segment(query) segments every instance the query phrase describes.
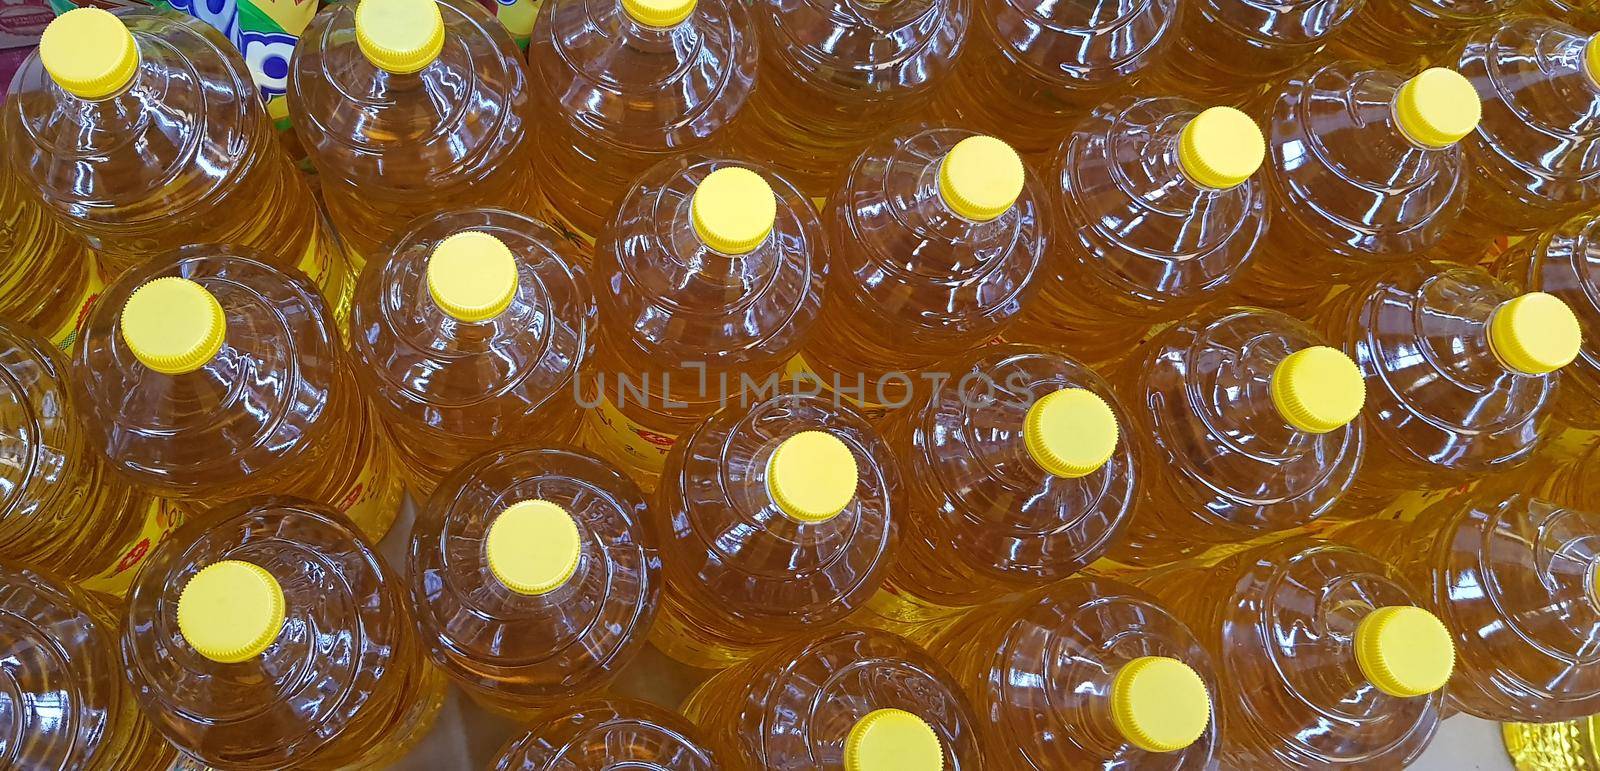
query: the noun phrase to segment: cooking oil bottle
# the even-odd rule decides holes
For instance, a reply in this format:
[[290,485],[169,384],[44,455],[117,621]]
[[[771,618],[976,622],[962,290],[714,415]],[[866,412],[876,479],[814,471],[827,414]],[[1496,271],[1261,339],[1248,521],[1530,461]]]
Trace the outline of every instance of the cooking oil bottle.
[[709,679],[683,704],[682,712],[704,729],[717,752],[731,768],[743,771],[968,771],[979,768],[978,723],[969,703],[947,671],[911,642],[886,631],[848,628],[819,632],[769,648],[758,657]]
[[1591,4],[1577,0],[1524,0],[1519,5],[1522,10],[1563,21],[1587,32],[1600,31],[1600,11]]
[[0,162],[0,244],[4,245],[8,257],[0,265],[0,318],[21,324],[44,335],[52,344],[69,351],[76,338],[79,324],[89,304],[103,288],[94,256],[79,236],[65,228],[36,201],[34,195],[22,189],[23,181]]
[[1123,97],[1095,109],[1069,133],[1047,176],[1063,227],[1037,298],[1028,304],[1007,338],[1062,346],[1087,363],[1100,363],[1122,356],[1143,337],[1152,324],[1179,318],[1218,294],[1246,265],[1268,225],[1265,188],[1252,179],[1262,162],[1266,147],[1258,125],[1234,107],[1203,108],[1184,99]]
[[1444,707],[1444,688],[1456,661],[1450,633],[1391,565],[1363,551],[1312,538],[1300,536],[1240,552],[1217,563],[1154,573],[1139,583],[1198,634],[1211,656],[1222,691],[1214,698],[1224,727],[1218,753],[1224,767],[1253,768],[1404,767],[1421,754],[1435,733]]
[[1502,734],[1506,749],[1518,771],[1590,771],[1600,768],[1600,735],[1597,731],[1596,717],[1591,716],[1575,720],[1551,723],[1523,723],[1509,722],[1501,724]]
[[592,243],[625,194],[652,165],[685,151],[704,150],[739,113],[754,86],[759,54],[749,4],[736,0],[568,0],[543,4],[528,47],[533,115],[539,116],[535,171],[543,208],[541,217],[564,229],[574,241]]
[[575,436],[582,415],[576,399],[581,373],[590,367],[597,321],[595,302],[575,249],[546,224],[502,209],[447,210],[418,220],[396,234],[380,264],[361,275],[352,301],[350,347],[357,379],[393,438],[412,493],[424,499],[448,471],[492,446],[509,443],[536,444],[567,442]]
[[175,746],[207,765],[222,768],[386,768],[426,734],[445,696],[445,678],[425,660],[404,586],[365,536],[341,513],[297,498],[257,498],[225,504],[190,522],[155,552],[130,591],[121,642],[122,665],[145,714]]
[[492,771],[604,771],[608,769],[670,769],[674,771],[716,771],[730,767],[704,744],[699,729],[676,713],[641,700],[613,697],[585,699],[540,716],[525,732],[507,742],[491,765]]
[[1024,155],[1040,158],[1059,147],[1064,126],[1115,94],[1125,92],[1130,81],[1142,73],[1158,55],[1178,8],[1177,0],[1092,0],[1069,3],[1040,3],[1023,0],[978,1],[968,43],[946,86],[935,97],[935,113],[945,120],[1001,138]]
[[297,43],[287,79],[287,100],[291,122],[316,171],[330,215],[350,250],[349,256],[358,274],[365,261],[377,256],[390,235],[442,207],[491,207],[532,212],[532,147],[528,80],[519,49],[491,11],[471,0],[363,0],[341,3],[315,16]]
[[349,516],[370,538],[380,538],[393,522],[403,490],[389,443],[359,390],[326,302],[302,276],[273,268],[261,253],[244,247],[205,245],[175,251],[115,280],[93,307],[72,372],[84,397],[84,419],[92,443],[121,471],[158,493],[200,508],[258,493],[297,495],[334,507]]
[[1124,538],[1111,549],[1112,560],[1148,567],[1194,556],[1206,548],[1304,526],[1332,511],[1353,484],[1362,465],[1368,438],[1358,418],[1367,390],[1357,365],[1306,325],[1276,310],[1236,308],[1199,313],[1161,331],[1111,374],[1130,413],[1127,430],[1145,479]]
[[16,563],[0,561],[0,639],[5,639],[6,687],[0,690],[0,728],[7,740],[0,742],[0,767],[44,771],[168,771],[177,755],[141,712],[129,689],[117,651],[119,618],[101,599],[48,574]]
[[1238,105],[1248,102],[1321,53],[1336,33],[1343,28],[1364,0],[1311,0],[1290,3],[1234,2],[1227,0],[1203,0],[1181,4],[1167,43],[1142,78],[1142,90],[1148,93],[1183,95],[1203,103]]
[[859,157],[829,208],[830,278],[826,307],[793,370],[811,373],[824,388],[876,409],[907,406],[926,377],[918,371],[987,343],[1007,329],[1032,291],[1049,243],[1048,197],[1013,149],[998,139],[958,129],[922,127],[878,141]]
[[1493,22],[1521,4],[1520,0],[1364,0],[1349,23],[1334,40],[1335,53],[1368,61],[1406,67],[1420,60],[1435,61],[1448,59],[1448,50],[1465,36]]
[[1527,291],[1547,293],[1562,301],[1576,315],[1581,337],[1577,355],[1568,366],[1562,367],[1561,384],[1555,393],[1553,416],[1565,426],[1585,432],[1600,432],[1600,348],[1595,347],[1600,343],[1600,217],[1584,214],[1524,240],[1497,256],[1487,267],[1498,278]]
[[1063,579],[1101,556],[1119,536],[1133,506],[1138,477],[1132,448],[1122,432],[1126,418],[1109,385],[1090,369],[1050,348],[1012,344],[986,347],[949,365],[948,379],[885,430],[907,482],[907,514],[899,520],[905,532],[898,555],[881,590],[869,602],[860,623],[900,630],[907,624],[943,619],[996,597]]
[[927,646],[932,656],[946,666],[984,720],[976,724],[987,767],[1001,771],[1091,768],[1206,768],[1212,760],[1220,734],[1212,696],[1220,687],[1210,656],[1192,631],[1145,591],[1105,578],[1079,576],[963,616]]
[[602,688],[641,651],[656,613],[661,587],[659,544],[643,494],[619,469],[573,449],[524,447],[489,451],[457,468],[419,510],[411,533],[408,572],[423,642],[437,665],[480,704],[525,723],[536,711]]
[[760,43],[760,82],[730,133],[730,145],[741,155],[769,160],[776,169],[814,199],[835,193],[840,178],[874,135],[925,109],[931,92],[940,85],[958,58],[973,13],[971,0],[913,0],[905,3],[850,0],[802,0],[768,6],[754,15]]
[[1419,257],[1439,244],[1460,215],[1466,184],[1459,142],[1477,126],[1481,107],[1474,86],[1456,71],[1432,67],[1409,79],[1388,70],[1366,70],[1353,62],[1341,61],[1310,69],[1287,80],[1269,110],[1266,179],[1272,211],[1270,228],[1253,261],[1234,286],[1251,303],[1302,310],[1322,299],[1333,285],[1349,283]]
[[712,415],[675,445],[662,477],[654,512],[661,533],[666,590],[652,637],[656,647],[684,664],[720,669],[751,656],[760,648],[839,621],[864,604],[880,586],[894,555],[900,482],[898,466],[889,449],[863,417],[837,400],[786,389],[746,407],[736,402]]
[[337,309],[351,281],[348,267],[321,218],[308,186],[283,153],[254,86],[248,64],[225,37],[203,21],[177,11],[127,8],[114,15],[97,7],[69,10],[50,23],[36,52],[20,67],[6,100],[5,130],[11,165],[61,221],[84,237],[101,258],[100,265],[112,278],[153,257],[196,242],[237,244],[259,250],[264,260],[280,269],[298,268],[312,278]]
[[601,316],[594,387],[585,387],[583,443],[628,472],[647,490],[652,490],[674,438],[741,394],[769,392],[778,385],[785,363],[795,355],[820,310],[827,267],[825,237],[813,205],[789,183],[762,168],[705,156],[685,155],[656,167],[627,195],[596,246],[592,277]]

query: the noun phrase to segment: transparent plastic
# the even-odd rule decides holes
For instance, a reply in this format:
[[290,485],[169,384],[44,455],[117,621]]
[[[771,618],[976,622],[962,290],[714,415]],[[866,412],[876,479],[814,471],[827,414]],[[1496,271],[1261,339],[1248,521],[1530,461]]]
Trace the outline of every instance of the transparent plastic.
[[1600,10],[1588,3],[1577,0],[1524,0],[1519,4],[1520,8],[1532,13],[1563,21],[1587,32],[1600,31]]
[[672,155],[705,148],[740,111],[754,86],[759,55],[749,6],[740,0],[699,0],[687,20],[669,29],[637,24],[616,0],[566,0],[543,4],[528,47],[532,105],[539,122],[535,167],[546,218],[578,239],[593,241],[624,195],[647,169]]
[[[296,495],[335,507],[348,514],[369,537],[380,538],[394,520],[403,490],[389,443],[359,389],[327,304],[304,277],[270,267],[259,252],[241,247],[203,246],[174,251],[114,281],[94,305],[74,361],[73,375],[91,440],[116,468],[164,496],[183,499],[200,508],[258,493]],[[156,372],[137,360],[120,333],[121,312],[130,295],[147,281],[175,275],[199,283],[217,299],[225,313],[227,333],[219,354],[195,371],[175,376]]]
[[1291,426],[1274,406],[1269,383],[1279,363],[1294,352],[1326,342],[1305,324],[1275,310],[1235,308],[1196,315],[1158,333],[1110,375],[1131,414],[1124,432],[1134,443],[1139,467],[1150,470],[1124,537],[1111,550],[1112,559],[1147,566],[1194,556],[1206,548],[1304,526],[1333,511],[1354,482],[1366,456],[1367,435],[1360,419],[1325,434],[1310,433]]
[[[480,704],[524,722],[536,711],[605,687],[641,650],[658,607],[661,584],[658,538],[642,492],[616,468],[587,454],[564,448],[495,450],[472,459],[448,476],[438,491],[419,510],[411,535],[408,572],[424,643],[436,664]],[[498,581],[487,563],[486,546],[489,525],[512,504],[535,500],[548,501],[564,508],[579,525],[582,552],[576,572],[560,587],[544,595],[521,595]]]
[[1029,303],[1007,338],[1062,346],[1087,363],[1101,363],[1124,355],[1153,324],[1182,317],[1219,293],[1246,266],[1268,226],[1265,187],[1253,178],[1224,191],[1191,182],[1179,162],[1180,132],[1204,107],[1186,99],[1122,97],[1095,109],[1069,132],[1047,174],[1061,225],[1036,299]]
[[95,257],[78,235],[65,228],[40,205],[31,191],[24,189],[25,182],[0,163],[0,250],[8,256],[0,265],[0,318],[19,323],[47,336],[55,343],[70,345],[81,310],[91,297],[98,281]]
[[401,76],[377,68],[360,52],[354,31],[355,2],[336,4],[329,12],[317,14],[298,40],[288,78],[287,101],[292,123],[318,174],[324,199],[357,268],[378,254],[391,235],[409,226],[414,218],[433,214],[442,205],[533,212],[532,154],[530,84],[518,49],[493,12],[470,0],[438,0],[446,35],[438,58],[416,73]]
[[1366,0],[1293,0],[1270,2],[1263,0],[1200,0],[1179,4],[1179,13],[1166,43],[1142,78],[1141,89],[1151,94],[1181,94],[1206,104],[1242,104],[1265,92],[1271,85],[1317,56]]
[[[427,662],[416,631],[404,584],[347,518],[323,507],[291,498],[257,498],[223,505],[190,522],[155,550],[129,595],[121,641],[122,665],[145,714],[172,743],[209,766],[233,769],[317,768],[383,769],[425,736],[445,696],[445,678]],[[180,634],[176,611],[180,592],[201,569],[224,560],[245,560],[269,572],[283,590],[287,617],[277,638],[260,654],[236,664],[220,664],[202,656]]]
[[1576,359],[1561,370],[1560,387],[1556,389],[1552,415],[1567,426],[1587,431],[1600,431],[1600,217],[1584,214],[1522,241],[1497,257],[1488,267],[1497,278],[1523,290],[1549,293],[1562,300],[1576,315],[1582,334],[1582,344]]
[[[352,301],[350,348],[357,380],[389,431],[414,493],[425,497],[444,475],[464,461],[493,446],[509,443],[548,444],[572,440],[581,418],[576,395],[593,353],[597,314],[588,279],[573,248],[549,226],[518,214],[496,209],[456,209],[420,219],[396,236],[382,264],[362,274]],[[489,233],[510,249],[518,265],[518,288],[510,305],[496,317],[480,322],[460,321],[444,312],[429,294],[427,268],[435,247],[448,236],[467,231]]]
[[1095,0],[1067,3],[1043,3],[1026,0],[988,0],[977,3],[967,45],[948,83],[936,96],[935,112],[952,123],[1002,138],[1023,155],[1044,156],[1060,146],[1064,125],[1126,88],[1158,55],[1177,12],[1177,0]]
[[0,766],[35,771],[167,771],[177,754],[140,712],[122,674],[116,648],[119,622],[114,612],[96,597],[47,574],[14,563],[0,562],[0,654],[6,660],[0,695]]
[[877,709],[899,709],[912,713],[931,727],[943,746],[945,771],[969,771],[980,768],[976,715],[957,684],[943,667],[910,642],[889,632],[845,627],[772,646],[756,658],[713,677],[688,698],[681,711],[702,727],[730,771],[843,771],[844,742],[856,722]]
[[644,701],[611,697],[582,700],[542,717],[525,732],[508,742],[491,766],[494,771],[609,771],[613,769],[636,769],[640,771],[717,771],[726,767],[701,739],[701,732],[680,715]]
[[1462,38],[1516,9],[1524,0],[1365,0],[1334,42],[1338,54],[1406,69],[1422,59],[1433,61],[1447,58],[1448,50]]
[[1158,573],[1138,582],[1199,635],[1226,690],[1215,699],[1224,728],[1218,754],[1224,767],[1257,768],[1403,767],[1416,759],[1430,742],[1442,717],[1444,689],[1410,699],[1387,695],[1369,682],[1356,661],[1353,638],[1357,623],[1378,607],[1423,605],[1394,567],[1361,550],[1301,536],[1238,553],[1213,566],[1198,566]]
[[[780,640],[801,636],[820,626],[837,622],[864,604],[881,585],[899,542],[895,524],[901,483],[898,465],[886,444],[860,414],[829,399],[784,391],[744,409],[735,404],[711,416],[672,449],[653,508],[661,535],[666,590],[652,638],[657,648],[686,664],[711,668],[729,666]],[[844,443],[855,460],[858,482],[854,497],[842,512],[821,522],[804,522],[788,517],[774,502],[768,488],[768,466],[774,450],[788,437],[808,430],[825,431]]]

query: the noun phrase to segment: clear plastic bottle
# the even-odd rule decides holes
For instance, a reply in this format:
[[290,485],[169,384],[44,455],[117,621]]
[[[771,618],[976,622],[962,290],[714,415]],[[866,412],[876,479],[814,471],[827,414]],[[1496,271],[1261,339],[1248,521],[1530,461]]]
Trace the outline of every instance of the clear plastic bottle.
[[366,260],[378,256],[391,235],[442,206],[533,211],[531,108],[528,79],[519,48],[490,10],[472,0],[363,0],[336,4],[329,12],[317,14],[296,45],[288,76],[287,100],[292,124],[318,173],[324,199],[358,273]]
[[784,391],[746,407],[735,403],[709,417],[674,447],[661,481],[654,512],[661,535],[666,590],[652,637],[656,647],[683,663],[708,668],[724,667],[753,655],[759,649],[839,621],[864,604],[879,587],[895,554],[897,505],[901,494],[899,468],[887,445],[859,414],[832,399]]
[[1296,537],[1238,553],[1213,566],[1202,565],[1156,573],[1139,583],[1198,634],[1210,655],[1223,690],[1215,698],[1223,728],[1218,755],[1224,767],[1302,769],[1348,767],[1400,768],[1417,759],[1434,735],[1444,710],[1444,688],[1456,660],[1450,634],[1392,566],[1360,550],[1307,537]]
[[659,769],[663,771],[718,771],[727,767],[705,744],[698,729],[678,714],[643,701],[611,697],[582,700],[540,717],[526,732],[510,740],[491,765],[492,771],[611,771],[615,769]]
[[1220,735],[1211,695],[1220,691],[1211,658],[1193,632],[1146,592],[1109,579],[1080,576],[964,616],[927,646],[932,656],[946,666],[984,720],[977,725],[987,767],[996,771],[1039,771],[1043,769],[1207,769]]
[[1264,177],[1272,211],[1269,229],[1248,269],[1235,281],[1236,290],[1251,303],[1300,309],[1321,299],[1332,286],[1357,280],[1423,255],[1442,241],[1461,212],[1466,176],[1458,143],[1479,123],[1480,103],[1471,83],[1454,71],[1433,67],[1408,80],[1393,71],[1365,70],[1355,63],[1343,61],[1317,66],[1290,78],[1272,105],[1267,126],[1269,152]]
[[760,39],[760,83],[730,131],[729,142],[738,154],[767,161],[814,199],[835,193],[840,178],[874,135],[926,109],[928,99],[957,61],[972,13],[972,0],[779,0],[754,15]]
[[1025,155],[1042,157],[1059,147],[1065,125],[1126,88],[1159,54],[1178,9],[1177,0],[1093,0],[1065,3],[1043,3],[1026,0],[985,0],[977,3],[967,45],[946,86],[935,96],[935,112],[953,123],[1001,138]]
[[1535,724],[1508,722],[1501,725],[1504,743],[1517,771],[1594,771],[1600,768],[1600,723],[1600,717],[1591,716],[1571,721]]
[[352,278],[331,231],[324,228],[309,187],[284,154],[254,86],[248,65],[229,41],[207,23],[178,11],[128,8],[115,15],[98,8],[78,8],[62,14],[48,26],[37,52],[21,65],[6,99],[4,123],[10,164],[61,221],[84,237],[100,256],[100,265],[111,278],[153,257],[196,242],[237,244],[259,250],[267,262],[281,269],[298,268],[310,276],[338,309]]
[[1198,314],[1161,331],[1111,374],[1123,403],[1131,408],[1127,429],[1145,480],[1124,537],[1111,548],[1112,559],[1148,567],[1192,556],[1206,548],[1303,526],[1334,510],[1362,467],[1367,438],[1358,416],[1367,391],[1356,365],[1304,324],[1280,312],[1253,308],[1236,308]]
[[[79,236],[65,228],[39,204],[32,193],[23,189],[24,182],[4,164],[0,162],[0,247],[8,257],[0,264],[0,318],[19,323],[46,336],[50,343],[68,351],[77,336],[78,325],[90,303],[102,288],[94,256]],[[0,130],[0,142],[6,141]]]
[[177,755],[140,711],[124,678],[117,654],[118,617],[98,598],[44,572],[0,560],[0,636],[5,648],[5,685],[0,694],[0,767],[37,771],[167,771]]
[[445,678],[426,661],[403,582],[345,516],[297,498],[257,498],[221,505],[188,524],[155,551],[130,591],[121,640],[122,665],[145,714],[172,743],[208,766],[231,769],[381,769],[405,753],[428,731],[445,695]]
[[1600,31],[1600,9],[1587,2],[1580,0],[1522,0],[1518,7],[1528,12],[1560,20],[1587,32]]
[[812,203],[783,179],[763,169],[710,157],[684,156],[656,167],[630,192],[596,246],[592,278],[601,315],[594,390],[583,430],[585,444],[630,473],[646,490],[652,490],[674,438],[741,393],[774,388],[787,361],[797,353],[820,310],[827,267],[825,238]]
[[1101,556],[1121,532],[1134,504],[1137,474],[1132,448],[1119,431],[1126,418],[1109,385],[1090,369],[1050,348],[1011,344],[984,348],[949,365],[949,377],[927,398],[905,412],[906,421],[892,421],[885,434],[902,465],[908,507],[901,546],[883,587],[866,606],[871,614],[892,622],[915,623],[944,618],[1003,595],[1065,578]]
[[1062,346],[1087,363],[1101,363],[1124,355],[1156,323],[1182,317],[1219,293],[1250,259],[1268,224],[1264,186],[1251,178],[1260,167],[1266,147],[1259,127],[1246,114],[1229,107],[1206,108],[1180,98],[1137,98],[1129,96],[1101,105],[1073,128],[1050,167],[1048,179],[1061,227],[1036,299],[1028,303],[1007,338]]
[[435,663],[480,704],[525,723],[536,711],[601,689],[641,651],[658,606],[661,584],[658,538],[642,492],[616,467],[574,449],[530,447],[494,450],[472,459],[446,477],[440,488],[419,510],[411,533],[408,572],[423,642]]
[[1581,339],[1577,357],[1561,371],[1561,384],[1555,394],[1553,416],[1566,426],[1588,432],[1600,431],[1600,337],[1600,216],[1582,215],[1524,240],[1498,256],[1488,267],[1496,277],[1526,291],[1547,293],[1561,300],[1577,317]]
[[813,634],[766,649],[760,656],[708,680],[684,703],[682,712],[701,726],[730,771],[971,771],[980,767],[976,717],[967,699],[947,671],[911,642],[886,631],[845,628]]
[[759,54],[749,4],[740,0],[560,0],[543,5],[528,47],[533,113],[540,120],[535,168],[544,211],[541,217],[564,229],[575,241],[592,243],[623,197],[646,170],[673,155],[706,148],[739,113],[754,86]]
[[1335,51],[1340,55],[1407,68],[1420,60],[1432,61],[1447,60],[1449,49],[1464,37],[1518,8],[1525,0],[1364,0],[1352,19],[1333,41]]
[[582,415],[576,400],[581,378],[591,365],[597,321],[594,297],[574,249],[549,225],[499,209],[455,209],[420,219],[396,235],[383,262],[362,274],[352,301],[350,347],[357,378],[393,439],[413,493],[424,498],[447,472],[493,445],[567,442],[575,436]]
[[349,516],[370,538],[381,538],[395,518],[403,489],[388,440],[360,391],[326,303],[304,277],[275,269],[255,250],[220,245],[191,247],[159,257],[113,282],[94,306],[72,368],[91,442],[120,470],[161,495],[181,499],[197,508],[258,493],[297,495],[332,506]]
[[795,367],[813,372],[824,386],[837,392],[855,391],[859,403],[905,407],[914,396],[923,369],[992,341],[1010,325],[1030,297],[1049,243],[1048,195],[1012,149],[1000,140],[958,129],[917,127],[873,144],[857,160],[826,213],[832,260],[826,306]]

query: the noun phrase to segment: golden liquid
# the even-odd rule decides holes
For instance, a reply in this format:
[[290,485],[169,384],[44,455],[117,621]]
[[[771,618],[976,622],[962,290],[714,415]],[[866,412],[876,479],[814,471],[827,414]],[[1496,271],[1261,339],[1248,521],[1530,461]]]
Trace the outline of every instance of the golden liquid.
[[1518,771],[1600,771],[1600,738],[1597,734],[1595,717],[1578,720],[1547,724],[1502,723],[1502,733],[1505,745]]
[[0,174],[0,254],[7,256],[0,263],[0,317],[21,323],[44,335],[54,337],[64,329],[70,329],[90,290],[91,277],[95,268],[93,255],[79,237],[67,231],[21,189],[22,181],[8,172]]

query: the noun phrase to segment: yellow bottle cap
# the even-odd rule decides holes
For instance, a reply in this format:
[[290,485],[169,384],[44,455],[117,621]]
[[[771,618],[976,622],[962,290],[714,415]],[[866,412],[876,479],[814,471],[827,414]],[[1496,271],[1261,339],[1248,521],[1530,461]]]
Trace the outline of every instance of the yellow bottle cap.
[[944,766],[944,748],[939,736],[926,721],[914,714],[901,709],[877,709],[858,719],[847,736],[844,749],[844,771],[941,771]]
[[530,500],[517,503],[505,509],[490,524],[485,541],[487,563],[494,577],[513,592],[526,595],[543,595],[560,588],[576,573],[582,552],[582,539],[578,524],[565,508],[545,500]]
[[427,285],[430,295],[439,308],[451,317],[464,322],[481,322],[498,316],[511,304],[518,287],[518,271],[515,258],[510,249],[499,239],[491,234],[477,231],[464,231],[453,234],[438,243],[429,258],[426,270]]
[[1217,106],[1204,110],[1185,125],[1180,134],[1179,160],[1185,174],[1198,185],[1219,190],[1232,188],[1244,182],[1258,170],[1263,162],[1266,150],[1265,139],[1258,125],[1240,110],[1231,107]]
[[1373,685],[1386,694],[1398,697],[1415,697],[1431,693],[1443,687],[1452,673],[1455,653],[1453,642],[1446,627],[1435,615],[1423,609],[1411,606],[1386,606],[1372,611],[1358,623],[1353,640],[1358,667]]
[[1026,175],[1021,157],[1012,147],[997,138],[979,135],[960,140],[941,160],[938,179],[940,195],[953,212],[964,218],[980,222],[996,219],[1012,207],[1023,190]]
[[831,434],[813,429],[785,438],[772,454],[767,471],[767,488],[774,502],[787,516],[798,521],[812,523],[829,520],[841,512],[854,498],[859,480],[856,459],[844,442]]
[[226,321],[223,310],[216,298],[201,285],[181,277],[164,277],[146,283],[133,292],[124,305],[120,320],[121,336],[137,359],[152,370],[167,374],[182,374],[195,371],[215,357],[225,341]]
[[100,99],[118,92],[132,80],[139,66],[139,53],[133,36],[121,19],[101,8],[85,7],[70,10],[51,21],[42,34],[38,48],[40,59],[51,79],[65,92],[84,99]]
[[355,10],[354,23],[358,48],[369,62],[381,69],[394,74],[410,74],[420,71],[436,60],[442,51],[446,32],[441,12],[435,0],[359,0]]
[[1586,72],[1593,81],[1600,82],[1600,32],[1589,38],[1584,48],[1584,66]]
[[238,663],[257,656],[267,649],[278,636],[285,621],[285,600],[281,586],[271,573],[256,564],[238,560],[226,560],[209,565],[193,576],[180,593],[177,612],[180,635],[205,658],[221,663]]
[[1117,671],[1110,690],[1113,723],[1121,735],[1134,746],[1150,752],[1172,752],[1188,747],[1200,738],[1209,723],[1211,704],[1205,682],[1190,666],[1176,659],[1158,656],[1145,656],[1130,661]]
[[1454,70],[1435,67],[1425,70],[1404,83],[1398,91],[1394,111],[1400,128],[1410,140],[1425,147],[1440,148],[1452,145],[1474,130],[1481,116],[1481,99],[1468,79]]
[[676,26],[692,14],[697,4],[697,0],[623,0],[622,4],[626,14],[636,22],[646,26],[663,28]]
[[1305,432],[1320,434],[1330,432],[1346,425],[1355,419],[1364,405],[1365,383],[1359,367],[1343,352],[1327,346],[1314,346],[1297,351],[1284,358],[1276,367],[1270,379],[1270,394],[1276,410],[1292,427]]
[[768,238],[776,222],[777,199],[769,183],[755,171],[740,167],[722,167],[712,172],[701,181],[691,199],[692,223],[697,234],[708,247],[722,253],[735,255],[749,253]]
[[1488,331],[1488,339],[1491,349],[1504,365],[1519,373],[1530,375],[1543,375],[1564,367],[1575,359],[1581,347],[1582,337],[1577,317],[1566,303],[1552,295],[1541,292],[1533,292],[1518,296],[1501,304],[1492,315]]
[[1047,472],[1057,477],[1076,478],[1085,476],[1103,467],[1114,453],[1119,437],[1119,428],[1116,417],[1111,408],[1099,395],[1082,388],[1064,388],[1046,395],[1035,402],[1027,411],[1024,423],[1024,441],[1029,455]]

